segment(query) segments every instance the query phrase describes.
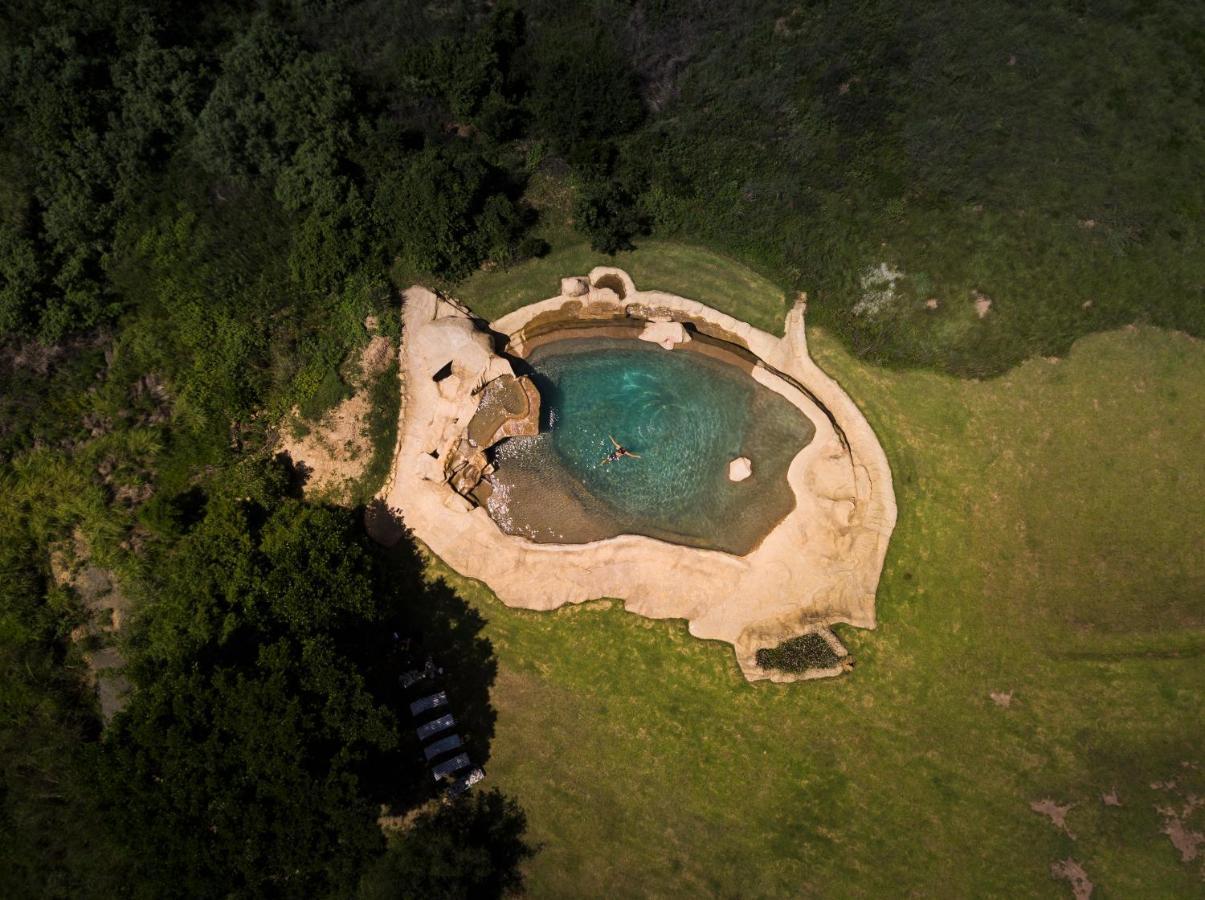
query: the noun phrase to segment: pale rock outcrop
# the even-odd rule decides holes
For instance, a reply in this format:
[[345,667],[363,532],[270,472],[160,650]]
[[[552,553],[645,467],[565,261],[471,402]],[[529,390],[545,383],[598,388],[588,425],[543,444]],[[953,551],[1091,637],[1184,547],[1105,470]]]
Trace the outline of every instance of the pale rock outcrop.
[[681,323],[670,320],[654,320],[647,323],[640,334],[638,339],[657,344],[666,349],[674,349],[677,345],[689,342],[691,338],[685,327]]
[[463,393],[466,387],[471,391],[479,387],[495,358],[487,335],[476,328],[471,320],[463,316],[448,315],[435,319],[424,328],[424,340],[421,346],[416,342],[413,351],[416,363],[427,380],[432,381],[446,366],[451,365],[451,375],[457,377],[456,395]]
[[461,391],[463,386],[460,375],[454,372],[437,382],[437,390],[440,396],[445,399],[454,401]]
[[575,276],[561,279],[561,294],[566,297],[578,297],[583,296],[589,292],[590,287],[588,282],[585,278]]
[[603,306],[610,307],[619,303],[619,298],[617,293],[613,289],[606,287],[594,287],[592,286],[589,291],[588,298],[589,303],[593,306]]
[[738,457],[730,462],[728,469],[728,477],[731,482],[741,482],[749,478],[752,474],[752,468],[751,461],[746,457]]
[[73,643],[83,643],[86,648],[81,654],[85,667],[85,683],[96,691],[102,717],[106,725],[127,705],[133,686],[124,674],[125,660],[117,642],[130,608],[130,602],[122,590],[114,573],[93,563],[90,543],[83,531],[77,527],[71,539],[52,544],[49,560],[50,574],[55,584],[63,588],[69,588],[80,602],[86,614],[86,621],[71,631],[70,638]]
[[[403,318],[421,334],[421,339],[403,340],[407,397],[403,411],[413,405],[413,420],[418,423],[411,471],[426,485],[449,483],[460,495],[469,496],[489,470],[485,451],[500,438],[538,432],[539,394],[526,376],[516,378],[508,360],[494,352],[490,337],[462,307],[421,289],[411,290]],[[463,504],[452,502],[451,509],[463,508]]]

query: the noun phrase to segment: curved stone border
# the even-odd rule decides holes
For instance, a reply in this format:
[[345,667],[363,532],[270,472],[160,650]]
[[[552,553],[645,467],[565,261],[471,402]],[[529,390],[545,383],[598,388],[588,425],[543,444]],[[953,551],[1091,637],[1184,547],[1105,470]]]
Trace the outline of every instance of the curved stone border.
[[[489,326],[511,355],[523,356],[526,342],[537,334],[589,320],[635,319],[653,323],[681,323],[685,328],[745,348],[758,358],[752,377],[799,407],[816,424],[816,436],[790,463],[787,482],[797,498],[795,509],[749,554],[739,557],[630,534],[580,545],[538,544],[500,531],[483,508],[470,509],[444,484],[437,458],[441,444],[475,408],[473,393],[487,379],[511,367],[490,348],[488,336],[473,329],[464,308],[418,287],[407,290],[403,312],[403,412],[393,476],[382,497],[421,541],[459,573],[484,581],[509,606],[543,610],[602,597],[622,598],[628,610],[654,618],[685,618],[693,636],[733,643],[741,670],[751,680],[794,681],[820,673],[790,674],[759,669],[755,650],[837,622],[873,629],[875,593],[896,515],[890,468],[872,429],[848,395],[813,363],[807,351],[802,301],[788,313],[782,339],[697,302],[657,291],[639,292],[626,271],[599,266],[585,280],[564,280],[574,293],[522,307]],[[448,355],[457,362],[459,394],[438,387],[430,377]],[[657,335],[674,335],[678,329],[661,327]]]

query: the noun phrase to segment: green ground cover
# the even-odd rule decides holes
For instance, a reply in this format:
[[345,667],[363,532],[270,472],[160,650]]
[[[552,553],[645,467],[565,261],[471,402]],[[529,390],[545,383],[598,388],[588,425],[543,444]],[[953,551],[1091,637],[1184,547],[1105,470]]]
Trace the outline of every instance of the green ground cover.
[[[1000,379],[978,382],[929,373],[886,371],[859,362],[823,331],[810,334],[816,360],[848,389],[878,431],[893,467],[900,513],[879,592],[877,631],[839,630],[858,664],[851,677],[791,686],[749,685],[738,674],[730,647],[691,639],[681,622],[649,622],[606,600],[547,614],[508,610],[485,589],[436,567],[486,616],[501,665],[492,700],[500,713],[489,771],[493,782],[520,798],[541,851],[528,870],[533,896],[1061,896],[1070,892],[1050,875],[1051,863],[1071,857],[1081,863],[1104,896],[1187,896],[1201,890],[1200,860],[1185,865],[1165,834],[1159,807],[1205,791],[1199,724],[1205,717],[1205,565],[1200,455],[1205,423],[1198,399],[1205,380],[1205,347],[1184,334],[1137,327],[1081,339],[1064,360],[1033,359]],[[1044,798],[1074,805],[1066,821],[1074,841],[1028,806]],[[493,279],[481,279],[467,296],[505,304]],[[658,286],[694,297],[714,288],[668,278]],[[781,299],[768,291],[763,315],[774,315]],[[1116,789],[1121,807],[1104,806],[1100,794]],[[1013,695],[1007,709],[992,700],[992,692]],[[1200,809],[1189,827],[1205,830]]]
[[781,334],[786,303],[781,288],[747,267],[701,247],[675,242],[650,240],[641,242],[639,248],[611,256],[592,250],[587,243],[568,243],[543,257],[527,261],[500,272],[478,272],[456,288],[454,293],[478,314],[491,321],[521,306],[558,295],[560,277],[585,273],[597,266],[616,266],[627,270],[639,290],[692,291],[684,294],[776,334]]

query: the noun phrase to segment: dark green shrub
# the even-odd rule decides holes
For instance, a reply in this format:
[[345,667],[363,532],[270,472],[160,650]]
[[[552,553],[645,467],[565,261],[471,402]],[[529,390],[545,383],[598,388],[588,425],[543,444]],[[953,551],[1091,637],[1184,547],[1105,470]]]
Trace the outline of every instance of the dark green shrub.
[[644,115],[637,76],[610,34],[601,30],[584,31],[573,28],[546,33],[533,57],[536,61],[530,101],[534,130],[562,150],[584,140],[613,138],[630,132],[640,124]]
[[773,648],[764,648],[757,650],[755,658],[758,666],[767,669],[775,669],[792,673],[800,673],[812,669],[821,669],[830,668],[837,665],[840,659],[823,637],[815,633],[809,633],[786,641]]
[[428,148],[412,159],[404,170],[386,178],[377,194],[375,210],[386,241],[397,247],[403,263],[412,271],[461,278],[487,259],[496,258],[507,263],[525,227],[522,213],[509,195],[505,174],[472,149],[454,146]]
[[586,184],[580,189],[574,205],[574,219],[576,229],[588,237],[593,249],[610,254],[633,248],[632,238],[640,234],[647,233],[647,228],[638,206],[638,199],[623,185],[616,181],[594,181]]

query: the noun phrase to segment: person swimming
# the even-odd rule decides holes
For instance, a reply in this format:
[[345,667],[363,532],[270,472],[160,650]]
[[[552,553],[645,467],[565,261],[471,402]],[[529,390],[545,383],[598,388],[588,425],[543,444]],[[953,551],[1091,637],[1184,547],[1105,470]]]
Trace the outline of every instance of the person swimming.
[[606,457],[601,464],[608,464],[616,461],[623,457],[640,458],[640,455],[632,452],[615,440],[614,436],[608,435],[615,448],[613,452]]

